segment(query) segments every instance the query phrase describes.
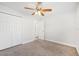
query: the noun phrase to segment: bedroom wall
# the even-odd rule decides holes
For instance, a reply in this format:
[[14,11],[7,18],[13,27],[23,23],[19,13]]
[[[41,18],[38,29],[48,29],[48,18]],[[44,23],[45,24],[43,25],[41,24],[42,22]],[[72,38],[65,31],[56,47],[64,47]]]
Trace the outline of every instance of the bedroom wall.
[[74,42],[76,45],[78,51],[79,53],[79,4],[78,2],[77,7],[75,16],[74,27],[75,28],[74,35]]
[[[73,24],[74,23],[74,19],[75,17],[74,17],[74,13],[64,13],[65,14],[57,15],[57,16],[52,16],[52,17],[49,17],[49,20],[46,19],[46,38],[47,40],[51,40],[51,41],[57,41],[57,42],[68,43],[68,44],[71,44],[72,46],[74,46],[74,36],[73,36],[73,33],[74,33],[74,27],[73,26],[75,25]],[[49,21],[50,20],[50,21]]]
[[[75,15],[76,11],[76,5],[73,3],[60,3],[56,5],[55,6],[54,10],[52,15],[51,13],[52,16],[48,16],[45,18],[46,20],[45,19],[46,23],[46,28],[45,32],[46,32],[45,36],[47,40],[58,42],[64,44],[66,44],[72,46],[76,46],[76,43],[77,41],[74,39],[74,32],[75,30],[74,25],[75,21],[74,23],[75,17],[76,13]],[[76,42],[74,42],[75,40]]]
[[[67,12],[57,15],[54,14],[51,16],[46,17],[46,21],[45,19],[46,23],[46,31],[45,29],[46,35],[45,33],[46,40],[48,40],[56,42],[67,45],[74,47],[76,47],[76,48],[79,53],[79,4],[77,4],[75,8],[68,12]],[[75,11],[72,11],[73,10]],[[48,19],[48,17],[49,17],[49,18]]]

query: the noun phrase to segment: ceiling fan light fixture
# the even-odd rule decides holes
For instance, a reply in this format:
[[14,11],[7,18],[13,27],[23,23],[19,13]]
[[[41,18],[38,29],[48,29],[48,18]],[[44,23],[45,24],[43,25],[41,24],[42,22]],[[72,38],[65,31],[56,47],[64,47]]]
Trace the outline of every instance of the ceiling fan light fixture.
[[42,12],[38,11],[38,14],[41,15],[41,13]]
[[41,2],[36,2],[36,3],[35,7],[36,5],[35,9],[33,8],[28,7],[24,7],[25,9],[34,10],[36,11],[32,13],[32,15],[36,15],[37,14],[41,16],[44,16],[45,13],[52,11],[52,9],[47,8],[43,8],[39,5],[41,5]]
[[38,14],[38,12],[35,12],[35,14]]

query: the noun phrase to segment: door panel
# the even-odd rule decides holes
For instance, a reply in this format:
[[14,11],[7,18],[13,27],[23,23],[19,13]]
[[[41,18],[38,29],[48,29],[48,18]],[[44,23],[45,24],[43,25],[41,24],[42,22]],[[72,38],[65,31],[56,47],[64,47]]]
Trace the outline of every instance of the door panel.
[[16,17],[4,14],[1,14],[0,12],[0,50],[10,47],[17,45],[21,43],[21,24],[18,18]]
[[35,24],[34,28],[35,32],[34,33],[36,38],[39,39],[37,38],[41,39],[44,39],[44,20],[38,21],[39,20],[35,20],[35,21],[34,25]]

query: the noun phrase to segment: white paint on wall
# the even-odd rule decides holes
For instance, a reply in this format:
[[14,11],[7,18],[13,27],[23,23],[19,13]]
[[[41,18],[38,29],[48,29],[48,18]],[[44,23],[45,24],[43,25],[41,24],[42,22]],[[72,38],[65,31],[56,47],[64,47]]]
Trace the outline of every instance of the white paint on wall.
[[75,17],[74,26],[75,29],[74,34],[74,42],[76,45],[78,51],[79,53],[79,2],[77,5]]
[[[72,42],[71,42],[73,39],[73,34],[74,30],[73,26],[74,18],[74,13],[65,13],[65,14],[54,16],[50,16],[49,19],[46,19],[46,37],[48,40],[59,41],[68,43],[72,44]],[[73,43],[74,43],[74,42],[73,41]]]
[[34,20],[32,17],[26,17],[23,22],[22,25],[22,40],[23,44],[34,40],[34,22],[33,24]]
[[66,11],[66,13],[59,14],[55,14],[55,13],[51,16],[49,16],[45,18],[46,20],[46,32],[45,30],[46,34],[45,33],[46,37],[46,40],[48,40],[56,42],[63,44],[65,44],[71,46],[76,47],[79,53],[79,5],[75,5],[77,6],[75,7],[73,12],[72,10],[70,11]]

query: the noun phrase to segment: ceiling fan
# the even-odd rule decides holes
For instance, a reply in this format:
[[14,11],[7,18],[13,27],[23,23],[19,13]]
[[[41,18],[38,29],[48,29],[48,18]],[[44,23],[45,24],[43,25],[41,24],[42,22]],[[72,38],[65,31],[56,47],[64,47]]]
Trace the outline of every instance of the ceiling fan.
[[31,14],[33,15],[38,14],[42,16],[45,16],[43,15],[47,12],[51,12],[52,10],[52,9],[40,7],[40,5],[43,3],[41,2],[36,2],[35,7],[36,8],[24,7],[24,9],[34,10],[35,11]]

